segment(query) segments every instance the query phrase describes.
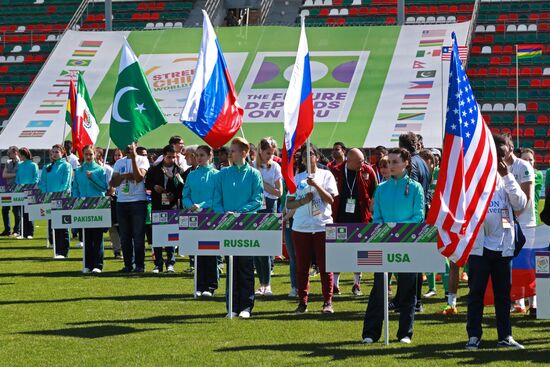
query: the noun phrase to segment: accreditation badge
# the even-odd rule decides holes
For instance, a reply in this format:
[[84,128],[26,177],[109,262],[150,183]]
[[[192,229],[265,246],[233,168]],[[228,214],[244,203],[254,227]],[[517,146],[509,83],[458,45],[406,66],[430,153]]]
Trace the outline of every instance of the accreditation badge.
[[510,229],[512,227],[511,225],[511,221],[510,212],[507,208],[505,209],[501,209],[501,214],[502,228],[506,229]]
[[352,213],[352,215],[355,211],[356,205],[356,199],[352,198],[348,198],[346,202],[346,206],[345,209],[346,213]]

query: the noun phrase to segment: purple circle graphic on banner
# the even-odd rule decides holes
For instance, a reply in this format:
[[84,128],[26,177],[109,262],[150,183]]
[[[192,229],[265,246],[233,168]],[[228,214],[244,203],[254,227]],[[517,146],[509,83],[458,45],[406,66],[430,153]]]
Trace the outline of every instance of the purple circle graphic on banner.
[[354,74],[357,65],[357,61],[351,61],[339,65],[333,70],[332,75],[334,79],[344,83],[350,83]]
[[280,71],[280,69],[278,65],[274,63],[266,61],[265,60],[262,64],[254,81],[254,84],[257,84],[267,82],[272,80],[277,77]]

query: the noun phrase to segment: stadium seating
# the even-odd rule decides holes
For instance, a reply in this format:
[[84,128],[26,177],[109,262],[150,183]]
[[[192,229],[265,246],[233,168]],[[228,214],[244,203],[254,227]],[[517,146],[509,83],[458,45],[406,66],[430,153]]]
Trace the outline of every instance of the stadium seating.
[[[50,0],[46,1],[28,0],[0,0],[0,48],[0,120],[8,118],[15,109],[26,89],[31,83],[59,39],[59,35],[64,31],[81,3],[79,0]],[[159,29],[177,27],[182,27],[194,4],[194,0],[135,1],[113,1],[113,30],[142,29]],[[105,30],[104,2],[90,2],[77,28],[83,30]]]
[[[318,26],[370,25],[395,25],[397,20],[397,0],[304,0],[299,14],[306,15],[306,24]],[[442,0],[438,1],[412,0],[406,2],[405,13],[407,24],[416,24],[425,23],[429,24],[462,22],[471,19],[474,1],[458,0]]]
[[[481,105],[485,121],[494,129],[501,132],[510,130],[513,136],[520,136],[520,146],[535,148],[538,165],[547,166],[550,162],[545,158],[550,157],[550,145],[545,143],[549,135],[548,131],[550,111],[550,41],[550,1],[481,1],[468,65],[468,73],[478,101]],[[516,72],[516,44],[543,44],[543,52],[541,56],[519,60],[518,70]],[[518,88],[519,104],[519,121],[516,117],[516,87]],[[516,128],[516,122],[521,126]]]

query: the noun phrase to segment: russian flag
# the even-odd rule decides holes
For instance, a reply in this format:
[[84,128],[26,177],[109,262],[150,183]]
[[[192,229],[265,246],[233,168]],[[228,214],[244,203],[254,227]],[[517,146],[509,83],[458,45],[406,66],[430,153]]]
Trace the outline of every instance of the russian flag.
[[175,241],[179,241],[179,233],[169,233],[168,236],[168,241],[170,242]]
[[304,17],[301,18],[301,31],[298,49],[294,66],[289,85],[284,102],[284,134],[285,142],[282,153],[282,173],[289,192],[294,194],[296,190],[296,184],[294,180],[294,167],[293,162],[295,153],[306,141],[313,129],[314,121],[314,112],[313,108],[310,60],[307,40],[305,30]]
[[[534,228],[522,228],[524,234],[526,238],[526,243],[518,255],[512,261],[512,285],[510,295],[512,301],[518,300],[524,298],[530,297],[536,294],[536,272],[535,253],[541,251],[546,251],[550,243],[550,227],[542,225]],[[491,280],[489,282],[485,296],[484,304],[489,305],[494,304]]]
[[220,248],[220,241],[198,241],[198,249],[201,250],[219,250]]
[[180,120],[190,129],[212,147],[216,149],[227,143],[241,127],[243,119],[244,111],[237,101],[237,95],[220,46],[207,13],[203,9],[203,34],[202,41],[194,77],[186,104],[181,113]]

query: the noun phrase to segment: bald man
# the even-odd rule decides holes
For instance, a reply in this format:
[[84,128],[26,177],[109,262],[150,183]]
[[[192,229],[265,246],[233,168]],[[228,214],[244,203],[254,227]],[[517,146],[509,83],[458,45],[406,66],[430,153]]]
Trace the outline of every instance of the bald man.
[[[377,183],[376,173],[365,161],[364,156],[361,150],[356,148],[351,148],[347,153],[345,161],[332,167],[331,171],[335,177],[340,195],[336,197],[332,206],[333,219],[335,223],[370,223],[372,216],[370,209]],[[361,295],[360,283],[361,277],[361,273],[355,273],[352,291],[353,295]],[[334,285],[333,294],[340,294],[339,283],[339,273],[334,273]]]

